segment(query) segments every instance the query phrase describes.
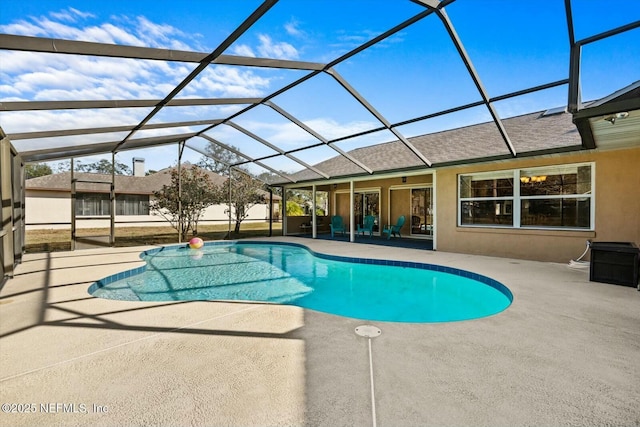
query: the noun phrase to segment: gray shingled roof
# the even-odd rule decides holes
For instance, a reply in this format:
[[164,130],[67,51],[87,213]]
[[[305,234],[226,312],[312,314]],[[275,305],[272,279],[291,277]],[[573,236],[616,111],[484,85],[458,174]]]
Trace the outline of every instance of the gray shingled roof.
[[[459,162],[473,160],[492,159],[503,155],[506,159],[511,157],[493,121],[435,133],[408,138],[415,147],[433,162],[434,167]],[[519,155],[562,149],[580,148],[581,143],[579,132],[573,123],[571,114],[565,113],[546,115],[542,111],[502,120],[504,127]],[[393,141],[348,151],[350,155],[368,166],[375,172],[424,168],[424,164],[400,141]],[[116,192],[121,193],[149,194],[170,182],[169,168],[145,177],[116,176]],[[336,156],[313,166],[333,177],[360,175],[366,172],[343,156]],[[31,179],[27,181],[27,189],[55,189],[69,191],[70,184],[69,172]],[[323,179],[312,170],[303,170],[291,176],[299,182]],[[110,181],[110,175],[103,175],[76,173],[77,178]],[[108,191],[105,185],[83,184],[77,189],[87,191]],[[208,171],[213,182],[219,185],[227,178]]]
[[[408,138],[410,142],[432,162],[434,167],[464,161],[496,158],[497,155],[512,158],[494,122],[488,122],[440,132]],[[576,127],[572,122],[572,114],[562,113],[544,116],[544,112],[536,112],[503,120],[504,127],[518,153],[523,154],[570,148],[578,148],[581,144],[581,139]],[[399,141],[393,141],[348,151],[350,155],[367,165],[375,172],[424,168],[424,164]],[[314,165],[314,166],[333,177],[365,174],[367,173],[340,155]],[[316,175],[304,170],[292,175],[297,181],[314,180]]]
[[[171,176],[170,173],[173,168],[166,168],[148,176],[140,177],[124,175],[115,175],[115,189],[116,193],[125,194],[152,194],[153,191],[161,189],[165,185],[170,185]],[[70,191],[71,185],[70,171],[38,177],[26,180],[26,190],[34,190]],[[73,174],[79,181],[86,180],[107,182],[111,182],[111,175],[105,174],[85,173],[77,172]],[[110,192],[109,186],[100,184],[90,183],[77,183],[77,191],[100,192]],[[227,178],[213,172],[205,171],[215,185],[220,185],[224,183]],[[182,166],[187,168],[192,165],[187,165]]]

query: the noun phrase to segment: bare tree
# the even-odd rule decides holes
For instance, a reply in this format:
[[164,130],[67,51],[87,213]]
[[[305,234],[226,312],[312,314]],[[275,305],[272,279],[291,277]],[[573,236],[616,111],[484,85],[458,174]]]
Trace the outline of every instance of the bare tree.
[[[182,169],[180,175],[176,169],[171,169],[171,185],[165,185],[159,190],[153,192],[154,200],[150,202],[150,209],[165,219],[180,233],[182,240],[186,240],[189,230],[193,231],[193,235],[197,235],[197,224],[204,211],[207,207],[220,202],[220,192],[218,187],[214,185],[207,173],[196,166]],[[179,191],[179,179],[181,174],[181,191]]]
[[[242,158],[234,153],[216,144],[210,142],[205,149],[206,153],[210,156],[202,156],[197,164],[201,168],[217,173],[221,174],[227,170],[227,165],[235,163],[242,160]],[[235,150],[237,148],[232,146]]]
[[[235,171],[232,174],[231,197],[231,209],[226,210],[228,214],[235,222],[235,227],[234,232],[239,234],[241,223],[245,220],[249,214],[250,209],[254,206],[265,202],[265,195],[262,182],[245,173]],[[229,179],[222,186],[222,194],[226,190],[228,195]]]
[[[106,159],[102,159],[96,162],[85,164],[78,160],[74,161],[74,171],[104,174],[111,174],[113,167],[112,162]],[[125,164],[120,162],[115,162],[115,175],[131,175],[132,173],[131,168]],[[69,160],[59,162],[55,168],[57,173],[70,171],[71,167]]]

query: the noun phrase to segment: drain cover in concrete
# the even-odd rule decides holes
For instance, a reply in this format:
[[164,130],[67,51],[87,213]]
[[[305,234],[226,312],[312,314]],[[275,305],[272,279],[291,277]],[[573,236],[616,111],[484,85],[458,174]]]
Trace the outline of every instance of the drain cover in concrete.
[[360,336],[371,338],[373,338],[377,337],[381,334],[381,330],[378,328],[372,325],[362,325],[360,326],[355,328],[355,333]]

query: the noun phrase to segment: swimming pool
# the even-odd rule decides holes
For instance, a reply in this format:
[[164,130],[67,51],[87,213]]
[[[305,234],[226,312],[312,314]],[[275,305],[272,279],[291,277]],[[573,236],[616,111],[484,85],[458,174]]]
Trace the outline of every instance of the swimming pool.
[[147,262],[145,266],[111,276],[94,283],[88,290],[95,297],[123,300],[146,301],[219,300],[255,301],[294,305],[338,315],[366,320],[404,322],[443,322],[465,320],[489,316],[505,310],[513,300],[512,294],[504,285],[490,278],[459,269],[420,263],[341,257],[316,253],[301,245],[290,243],[244,242],[208,242],[202,249],[194,250],[184,246],[170,246],[143,252],[140,257]]

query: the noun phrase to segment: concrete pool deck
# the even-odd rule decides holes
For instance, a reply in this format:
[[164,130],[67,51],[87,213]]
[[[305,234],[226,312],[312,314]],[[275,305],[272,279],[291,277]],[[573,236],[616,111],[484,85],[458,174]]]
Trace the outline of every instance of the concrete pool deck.
[[153,303],[101,300],[87,294],[88,285],[103,277],[142,265],[137,255],[150,247],[101,249],[47,254],[28,254],[0,293],[0,403],[6,404],[0,414],[0,425],[92,425],[96,426],[163,425],[280,425],[373,426],[368,339],[354,334],[355,327],[371,323],[382,330],[382,335],[371,340],[376,420],[378,426],[479,425],[504,426],[535,425],[640,425],[640,293],[635,288],[588,282],[588,272],[569,269],[566,265],[291,237],[267,239],[302,243],[315,251],[339,255],[432,263],[469,270],[499,280],[514,293],[514,302],[505,312],[486,318],[455,323],[417,324],[360,321],[291,306],[224,302],[185,302]]

